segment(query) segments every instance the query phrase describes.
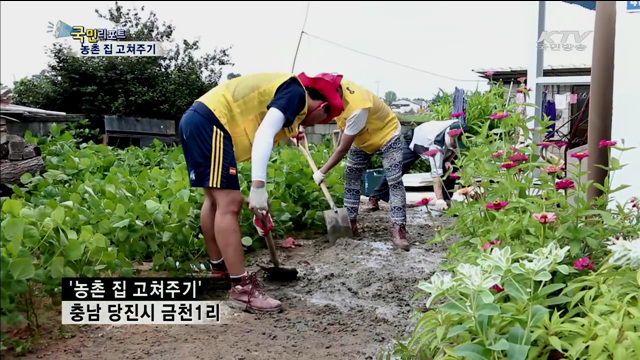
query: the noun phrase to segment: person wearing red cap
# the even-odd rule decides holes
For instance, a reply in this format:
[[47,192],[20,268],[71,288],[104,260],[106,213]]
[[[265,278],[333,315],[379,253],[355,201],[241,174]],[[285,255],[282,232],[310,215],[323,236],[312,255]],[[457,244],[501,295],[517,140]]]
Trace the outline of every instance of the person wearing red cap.
[[406,194],[402,178],[403,149],[401,135],[401,125],[398,119],[391,109],[381,99],[371,92],[345,79],[341,79],[340,93],[344,101],[345,111],[334,119],[343,133],[339,144],[331,157],[313,176],[315,182],[319,184],[323,181],[327,173],[341,161],[348,152],[345,180],[344,201],[354,234],[358,234],[357,218],[360,202],[360,191],[366,169],[374,153],[381,155],[386,178],[390,188],[390,217],[392,222],[391,239],[395,247],[405,250],[410,250],[406,228]]
[[[342,76],[312,77],[282,73],[264,73],[237,77],[215,87],[199,98],[183,115],[179,124],[179,139],[183,149],[191,186],[204,189],[205,196],[201,211],[200,222],[209,258],[209,264],[214,278],[231,282],[229,306],[253,312],[280,311],[281,303],[267,295],[261,288],[255,273],[246,271],[239,224],[239,215],[243,205],[237,171],[237,163],[251,160],[251,171],[252,181],[248,200],[249,208],[265,212],[268,208],[268,198],[266,187],[268,163],[274,144],[297,135],[299,126],[308,127],[339,115],[343,110],[342,100],[337,91]],[[271,229],[258,230],[262,235]]]

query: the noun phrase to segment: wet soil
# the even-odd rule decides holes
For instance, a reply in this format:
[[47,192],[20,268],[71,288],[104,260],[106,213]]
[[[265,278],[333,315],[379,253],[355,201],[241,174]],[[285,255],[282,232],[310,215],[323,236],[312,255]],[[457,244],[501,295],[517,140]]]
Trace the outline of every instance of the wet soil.
[[[263,279],[266,292],[283,303],[283,311],[275,314],[251,314],[236,310],[228,310],[221,325],[165,325],[67,326],[73,336],[68,339],[57,339],[46,347],[38,349],[24,357],[28,359],[232,359],[265,359],[376,359],[381,350],[393,345],[393,341],[406,336],[413,327],[412,313],[424,300],[412,301],[418,281],[430,278],[446,250],[446,245],[425,245],[434,235],[430,219],[424,217],[417,208],[408,208],[408,230],[412,247],[410,251],[392,249],[388,207],[383,203],[381,211],[360,215],[360,235],[355,239],[341,239],[332,247],[323,238],[311,240],[295,239],[303,245],[292,249],[278,249],[283,266],[298,268],[299,274],[296,282],[278,283]],[[256,261],[268,262],[268,252],[264,250],[252,256],[248,264],[249,269],[258,269]],[[454,219],[443,217],[436,220],[441,226],[451,223]],[[50,319],[59,324],[59,317]]]

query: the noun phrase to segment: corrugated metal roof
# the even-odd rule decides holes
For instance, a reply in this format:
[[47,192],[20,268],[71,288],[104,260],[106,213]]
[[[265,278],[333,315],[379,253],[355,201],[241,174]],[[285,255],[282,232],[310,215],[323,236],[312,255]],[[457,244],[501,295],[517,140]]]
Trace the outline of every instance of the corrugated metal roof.
[[[483,74],[487,72],[493,71],[498,72],[515,72],[528,71],[528,67],[506,67],[502,68],[495,68],[475,69],[471,70],[474,72]],[[566,65],[549,65],[544,67],[544,70],[556,70],[577,69],[590,69],[592,65],[586,64],[568,64]]]
[[27,114],[50,115],[56,115],[61,116],[68,115],[64,112],[51,111],[34,108],[17,105],[7,104],[2,104],[0,107],[0,112],[4,113],[21,114]]
[[569,4],[577,5],[589,10],[595,11],[596,5],[596,1],[562,1]]

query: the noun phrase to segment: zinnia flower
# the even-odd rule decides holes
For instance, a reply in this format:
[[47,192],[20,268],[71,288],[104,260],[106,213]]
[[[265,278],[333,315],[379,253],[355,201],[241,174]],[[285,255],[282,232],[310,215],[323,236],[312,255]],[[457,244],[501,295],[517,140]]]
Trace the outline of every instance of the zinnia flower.
[[459,112],[453,113],[452,112],[451,117],[459,117],[465,115],[465,114],[464,110],[463,112]]
[[447,132],[447,134],[451,137],[455,137],[461,134],[464,131],[461,129],[454,129]]
[[459,195],[463,195],[463,196],[468,194],[471,193],[472,189],[471,187],[466,187],[458,190],[457,192]]
[[484,73],[486,74],[484,75],[489,76],[493,76],[491,75],[495,74],[496,71],[489,71]]
[[521,82],[521,83],[525,81],[526,79],[527,78],[523,76],[523,77],[518,78],[517,81]]
[[513,162],[505,162],[507,163],[503,163],[501,167],[506,169],[510,169],[517,166],[517,164]]
[[496,202],[486,204],[486,208],[489,209],[496,210],[500,210],[506,207],[509,203],[505,201],[504,202],[498,201],[494,201]]
[[557,191],[562,190],[572,189],[575,188],[575,185],[573,180],[569,179],[562,179],[564,180],[557,181],[555,185]]
[[501,244],[501,240],[496,240],[498,239],[487,242],[486,242],[482,247],[483,250],[487,250],[491,248],[492,245],[499,245]]
[[593,270],[594,268],[594,264],[588,257],[584,257],[584,258],[579,259],[574,262],[573,267],[578,270],[585,270],[583,269]]
[[451,173],[449,176],[449,178],[454,179],[458,179],[461,177],[456,173]]
[[548,142],[542,142],[537,145],[543,148],[547,148],[551,146],[552,145],[553,145],[552,143]]
[[555,213],[549,212],[550,213],[544,212],[541,213],[537,213],[532,215],[532,217],[540,223],[544,224],[553,222],[557,219]]
[[555,143],[555,147],[556,146],[559,148],[561,148],[567,145],[567,143],[563,141],[559,141]]
[[497,284],[495,284],[490,288],[496,291],[498,293],[500,293],[504,291],[504,289]]
[[552,165],[542,169],[542,171],[543,171],[549,174],[554,173],[561,172],[562,170],[562,168],[558,166],[554,166]]
[[415,204],[418,206],[428,205],[433,199],[431,198],[424,198],[420,200]]
[[517,161],[523,162],[528,160],[528,158],[526,155],[519,153],[512,155],[509,158],[510,161],[515,162],[519,162]]
[[616,145],[618,143],[615,141],[606,140],[602,140],[599,142],[599,146],[600,148],[605,147],[611,147]]
[[495,113],[491,115],[490,114],[490,119],[497,120],[503,119],[509,116],[508,112],[504,111],[503,113]]
[[503,151],[499,151],[495,153],[492,156],[492,158],[495,158],[503,156],[504,152]]
[[575,158],[579,160],[581,160],[588,157],[589,156],[587,152],[578,152],[580,153],[575,153],[571,154],[571,157]]
[[440,150],[436,149],[433,149],[429,150],[422,154],[425,156],[433,157],[434,156],[440,152]]

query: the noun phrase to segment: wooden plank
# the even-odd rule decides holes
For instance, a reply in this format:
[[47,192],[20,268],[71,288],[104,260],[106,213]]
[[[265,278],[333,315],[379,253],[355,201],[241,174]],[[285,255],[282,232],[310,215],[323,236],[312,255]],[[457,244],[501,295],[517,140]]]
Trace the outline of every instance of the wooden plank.
[[164,120],[148,118],[120,117],[112,116],[105,116],[104,120],[106,132],[111,133],[117,132],[124,133],[152,134],[165,135],[176,135],[175,126],[175,121],[171,120]]

